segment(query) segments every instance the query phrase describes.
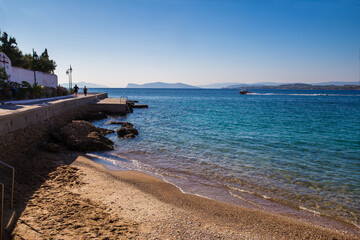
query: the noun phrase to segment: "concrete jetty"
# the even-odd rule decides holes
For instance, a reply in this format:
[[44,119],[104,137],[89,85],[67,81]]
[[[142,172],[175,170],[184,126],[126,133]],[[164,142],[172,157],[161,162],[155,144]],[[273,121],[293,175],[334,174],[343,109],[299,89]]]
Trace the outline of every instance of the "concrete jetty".
[[128,104],[126,99],[124,98],[107,98],[103,99],[90,106],[89,110],[94,111],[104,112],[107,113],[123,115],[126,115],[127,112],[129,112]]

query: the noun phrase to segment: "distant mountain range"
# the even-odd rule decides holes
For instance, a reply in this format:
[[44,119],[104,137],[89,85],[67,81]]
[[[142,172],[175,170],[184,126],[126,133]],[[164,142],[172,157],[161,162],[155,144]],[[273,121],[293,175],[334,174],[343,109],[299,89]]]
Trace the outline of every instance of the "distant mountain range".
[[292,88],[299,88],[303,87],[307,89],[311,86],[330,86],[338,87],[346,85],[352,85],[359,86],[360,82],[328,82],[308,84],[296,83],[297,84],[289,83],[263,82],[253,83],[254,84],[238,83],[219,83],[203,85],[195,86],[190,85],[182,83],[175,83],[153,82],[155,83],[137,84],[129,83],[126,88],[183,88],[187,89],[192,88],[201,88],[216,89],[225,88],[229,89],[248,88],[263,88],[282,89],[287,87]]
[[[235,89],[238,88],[251,88],[272,87],[273,89],[278,86],[287,86],[294,85],[294,84],[294,83],[281,83],[269,82],[258,82],[260,83],[248,84],[241,83],[237,84],[229,85],[223,88]],[[354,85],[359,85],[359,82],[325,82],[321,83],[316,83],[308,84],[304,84],[303,85],[322,86],[326,86],[331,85],[335,86]],[[301,85],[303,83],[296,83],[295,84]]]
[[[287,89],[301,88],[305,88],[307,89],[314,88],[314,86],[328,86],[328,90],[329,89],[334,89],[334,87],[338,87],[337,89],[345,89],[339,87],[349,85],[354,86],[350,89],[358,89],[360,86],[360,82],[341,82],[337,81],[335,82],[327,82],[307,84],[297,83],[286,83],[264,82],[259,82],[251,84],[241,83],[217,83],[204,85],[194,86],[188,84],[180,83],[173,83],[157,82],[142,84],[137,84],[129,83],[126,88],[169,88],[198,89],[196,88],[219,89],[223,88],[230,89],[249,88],[253,88],[276,89],[282,89],[289,88]],[[109,88],[109,86],[98,84],[86,82],[79,82],[71,84],[74,86],[76,84],[81,88],[85,86],[88,88]],[[67,88],[70,85],[67,83],[60,83],[59,85]],[[330,88],[329,86],[334,86]]]
[[276,86],[280,84],[281,83],[269,82],[257,82],[259,83],[248,84],[244,83],[240,83],[226,86],[227,87],[222,87],[225,88],[236,88],[251,87],[268,86]]
[[159,82],[155,82],[153,83],[139,84],[135,84],[129,83],[126,88],[187,88],[185,89],[192,88],[200,88],[198,87],[197,87],[189,85],[182,83],[169,83]]
[[334,82],[330,82],[316,83],[312,83],[312,85],[333,85],[337,86],[352,85],[360,85],[360,82],[344,82],[336,81]]
[[[76,83],[78,86],[78,87],[83,88],[85,85],[88,88],[109,88],[108,86],[104,85],[97,84],[93,83],[85,82],[79,82],[75,83],[72,83],[72,86],[75,86]],[[66,83],[59,83],[60,86],[68,88],[69,87],[69,83],[68,82]]]
[[210,89],[214,89],[225,88],[231,85],[237,85],[241,83],[217,83],[213,84],[199,85],[196,86],[200,88]]
[[334,84],[329,85],[323,84],[325,85],[316,85],[308,84],[296,83],[294,84],[285,84],[274,86],[257,86],[251,87],[251,89],[267,89],[286,90],[360,90],[360,86],[359,84],[355,85],[332,85]]

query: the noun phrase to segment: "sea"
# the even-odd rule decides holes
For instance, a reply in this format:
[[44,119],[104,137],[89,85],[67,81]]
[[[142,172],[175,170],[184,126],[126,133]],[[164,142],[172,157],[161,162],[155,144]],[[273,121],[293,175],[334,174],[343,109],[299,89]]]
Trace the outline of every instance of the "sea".
[[159,177],[175,185],[185,192],[241,206],[264,210],[317,222],[325,226],[335,227],[340,223],[359,229],[360,223],[360,91],[252,90],[252,94],[242,95],[236,89],[157,89],[97,88],[89,92],[107,92],[109,97],[135,100],[142,104],[148,104],[148,109],[136,109],[125,117],[116,116],[93,122],[96,126],[116,130],[120,125],[109,125],[108,121],[125,121],[133,123],[139,132],[139,137],[132,139],[119,139],[115,133],[107,136],[115,142],[115,150],[108,152],[92,152],[86,154],[91,158],[106,165],[111,170],[135,170]]

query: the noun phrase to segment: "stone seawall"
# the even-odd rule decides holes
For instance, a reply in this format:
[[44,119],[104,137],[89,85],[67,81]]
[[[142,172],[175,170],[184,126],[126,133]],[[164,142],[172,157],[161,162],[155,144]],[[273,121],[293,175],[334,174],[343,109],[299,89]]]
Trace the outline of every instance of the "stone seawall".
[[16,156],[26,154],[35,154],[38,147],[43,141],[46,141],[49,133],[63,126],[72,120],[80,117],[97,99],[101,99],[107,97],[107,94],[97,94],[84,98],[72,99],[68,101],[56,103],[51,105],[3,116],[0,119],[0,160],[5,161],[16,158]]
[[39,107],[13,113],[14,114],[8,114],[0,117],[0,136],[1,136],[19,129],[26,128],[33,125],[40,123],[53,117],[55,117],[83,106],[86,106],[95,103],[97,100],[106,98],[108,93],[98,93],[100,94],[89,95],[91,96],[80,98],[75,98],[63,100],[44,106]]

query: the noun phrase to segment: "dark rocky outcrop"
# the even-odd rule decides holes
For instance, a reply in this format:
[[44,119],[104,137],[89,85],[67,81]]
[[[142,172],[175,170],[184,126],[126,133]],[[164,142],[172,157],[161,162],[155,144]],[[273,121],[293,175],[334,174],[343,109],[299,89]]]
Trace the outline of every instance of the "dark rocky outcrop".
[[49,152],[56,153],[60,152],[60,146],[58,144],[52,143],[47,143],[49,144],[45,145],[44,149]]
[[55,142],[63,142],[63,140],[60,134],[56,131],[53,131],[49,133],[49,135],[50,139],[54,141]]
[[121,125],[125,123],[121,121],[111,121],[106,124],[115,125]]
[[75,120],[60,129],[60,136],[64,139],[65,145],[69,148],[73,150],[84,151],[94,151],[111,150],[115,149],[113,148],[114,143],[109,139],[104,136],[104,135],[115,132],[112,130],[101,128],[97,128],[91,123],[86,121],[80,120]]
[[0,137],[0,160],[10,163],[25,156],[31,157],[37,153],[39,147],[43,147],[42,144],[44,142],[53,142],[57,143],[57,141],[48,135],[52,132],[56,132],[60,128],[68,124],[71,120],[76,119],[84,112],[84,107],[82,106],[80,107],[75,107],[71,110],[63,113],[55,117],[45,120],[33,125],[10,132]]
[[138,130],[134,128],[133,124],[126,122],[122,124],[122,127],[117,130],[118,137],[125,138],[135,138],[138,134]]
[[108,129],[102,128],[97,128],[100,134],[101,133],[103,135],[105,135],[110,134],[115,132],[115,130]]
[[134,125],[128,122],[124,122],[122,125],[122,127],[129,128],[134,128]]

